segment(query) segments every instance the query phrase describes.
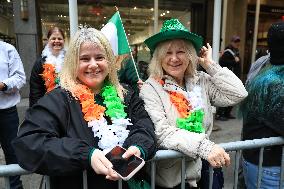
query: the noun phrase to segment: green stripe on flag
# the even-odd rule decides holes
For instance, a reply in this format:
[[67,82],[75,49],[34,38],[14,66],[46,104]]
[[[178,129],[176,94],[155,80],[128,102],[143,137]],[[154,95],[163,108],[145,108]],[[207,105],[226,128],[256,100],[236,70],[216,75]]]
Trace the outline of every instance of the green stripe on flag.
[[109,21],[110,22],[111,22],[115,25],[117,29],[118,43],[118,55],[127,54],[131,52],[129,45],[125,31],[123,25],[119,12],[116,12]]

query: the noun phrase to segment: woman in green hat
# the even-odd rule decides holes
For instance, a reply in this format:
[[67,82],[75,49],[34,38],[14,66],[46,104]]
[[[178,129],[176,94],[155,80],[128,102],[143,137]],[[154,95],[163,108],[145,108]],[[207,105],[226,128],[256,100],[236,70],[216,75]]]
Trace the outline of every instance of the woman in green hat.
[[[196,187],[201,175],[202,159],[207,160],[212,167],[219,168],[230,165],[230,157],[220,146],[209,140],[209,136],[212,130],[213,124],[213,119],[212,106],[230,106],[238,103],[248,95],[242,83],[237,76],[227,68],[222,68],[212,60],[212,50],[210,45],[202,46],[202,37],[190,32],[176,19],[172,19],[165,21],[160,32],[149,38],[145,42],[153,55],[149,66],[150,76],[142,87],[140,94],[145,103],[145,108],[150,116],[155,126],[155,131],[158,141],[158,148],[177,150],[189,156],[186,163],[186,174],[187,188]],[[181,159],[171,160],[160,160],[157,165],[156,184],[162,188],[176,188],[181,182]],[[202,66],[207,72],[197,71],[197,64]],[[199,51],[200,56],[196,55]]]

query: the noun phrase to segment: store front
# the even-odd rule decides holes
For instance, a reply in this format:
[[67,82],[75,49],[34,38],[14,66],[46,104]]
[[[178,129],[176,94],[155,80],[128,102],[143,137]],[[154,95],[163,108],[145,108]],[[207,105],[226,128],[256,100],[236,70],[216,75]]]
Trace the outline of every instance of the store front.
[[13,27],[13,7],[11,1],[4,0],[0,0],[0,40],[11,44],[14,45],[16,44]]
[[[149,61],[150,57],[149,53],[143,43],[145,39],[154,34],[154,21],[157,19],[158,23],[158,28],[160,28],[163,21],[172,18],[177,18],[190,30],[198,33],[204,36],[206,31],[205,25],[206,9],[206,1],[194,1],[174,0],[176,1],[168,0],[163,0],[157,1],[158,3],[157,12],[158,10],[157,18],[155,16],[154,0],[147,0],[143,1],[137,0],[116,1],[110,0],[78,0],[78,23],[79,27],[87,26],[101,29],[107,22],[115,12],[117,7],[120,13],[130,45],[137,56],[136,59],[138,61],[142,60]],[[57,26],[63,29],[67,37],[66,44],[68,46],[70,35],[70,30],[69,5],[67,0],[41,0],[39,4],[40,10],[42,28],[43,38],[46,36],[49,28]]]
[[[268,1],[264,4],[260,4],[260,8],[257,39],[256,49],[255,60],[260,57],[267,54],[268,52],[267,40],[267,36],[268,30],[271,24],[276,22],[283,21],[284,21],[284,6],[283,1]],[[252,46],[253,40],[254,27],[255,17],[255,11],[256,7],[255,4],[248,4],[247,18],[246,37],[244,60],[245,62],[243,70],[244,73],[248,73],[251,63]]]

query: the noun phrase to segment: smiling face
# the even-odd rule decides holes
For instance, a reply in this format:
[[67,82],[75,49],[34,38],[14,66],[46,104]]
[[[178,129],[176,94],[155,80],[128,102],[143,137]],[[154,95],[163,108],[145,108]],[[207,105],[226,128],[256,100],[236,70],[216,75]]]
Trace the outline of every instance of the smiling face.
[[182,40],[174,39],[176,40],[172,40],[166,52],[166,54],[161,63],[163,69],[166,74],[171,76],[176,80],[178,84],[182,84],[183,83],[184,75],[189,63],[189,61],[186,55],[186,49],[184,44]]
[[78,80],[83,84],[91,88],[97,95],[100,91],[103,84],[105,79],[109,72],[108,62],[106,58],[106,54],[104,50],[99,46],[93,43],[89,42],[85,42],[81,44],[79,55],[79,66],[77,76]]
[[58,54],[64,47],[64,38],[60,32],[59,30],[54,30],[48,40],[48,44],[52,51],[53,56],[54,55],[58,55]]

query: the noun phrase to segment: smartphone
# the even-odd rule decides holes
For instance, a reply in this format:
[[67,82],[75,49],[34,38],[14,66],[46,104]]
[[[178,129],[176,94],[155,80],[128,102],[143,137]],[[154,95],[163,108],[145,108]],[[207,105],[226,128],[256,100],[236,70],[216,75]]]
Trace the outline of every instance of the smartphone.
[[113,165],[113,170],[124,180],[128,180],[138,171],[144,166],[145,162],[143,159],[137,156],[133,155],[131,156],[127,159],[122,158],[122,156],[126,151],[127,150],[119,146],[116,146],[109,152],[105,155]]

